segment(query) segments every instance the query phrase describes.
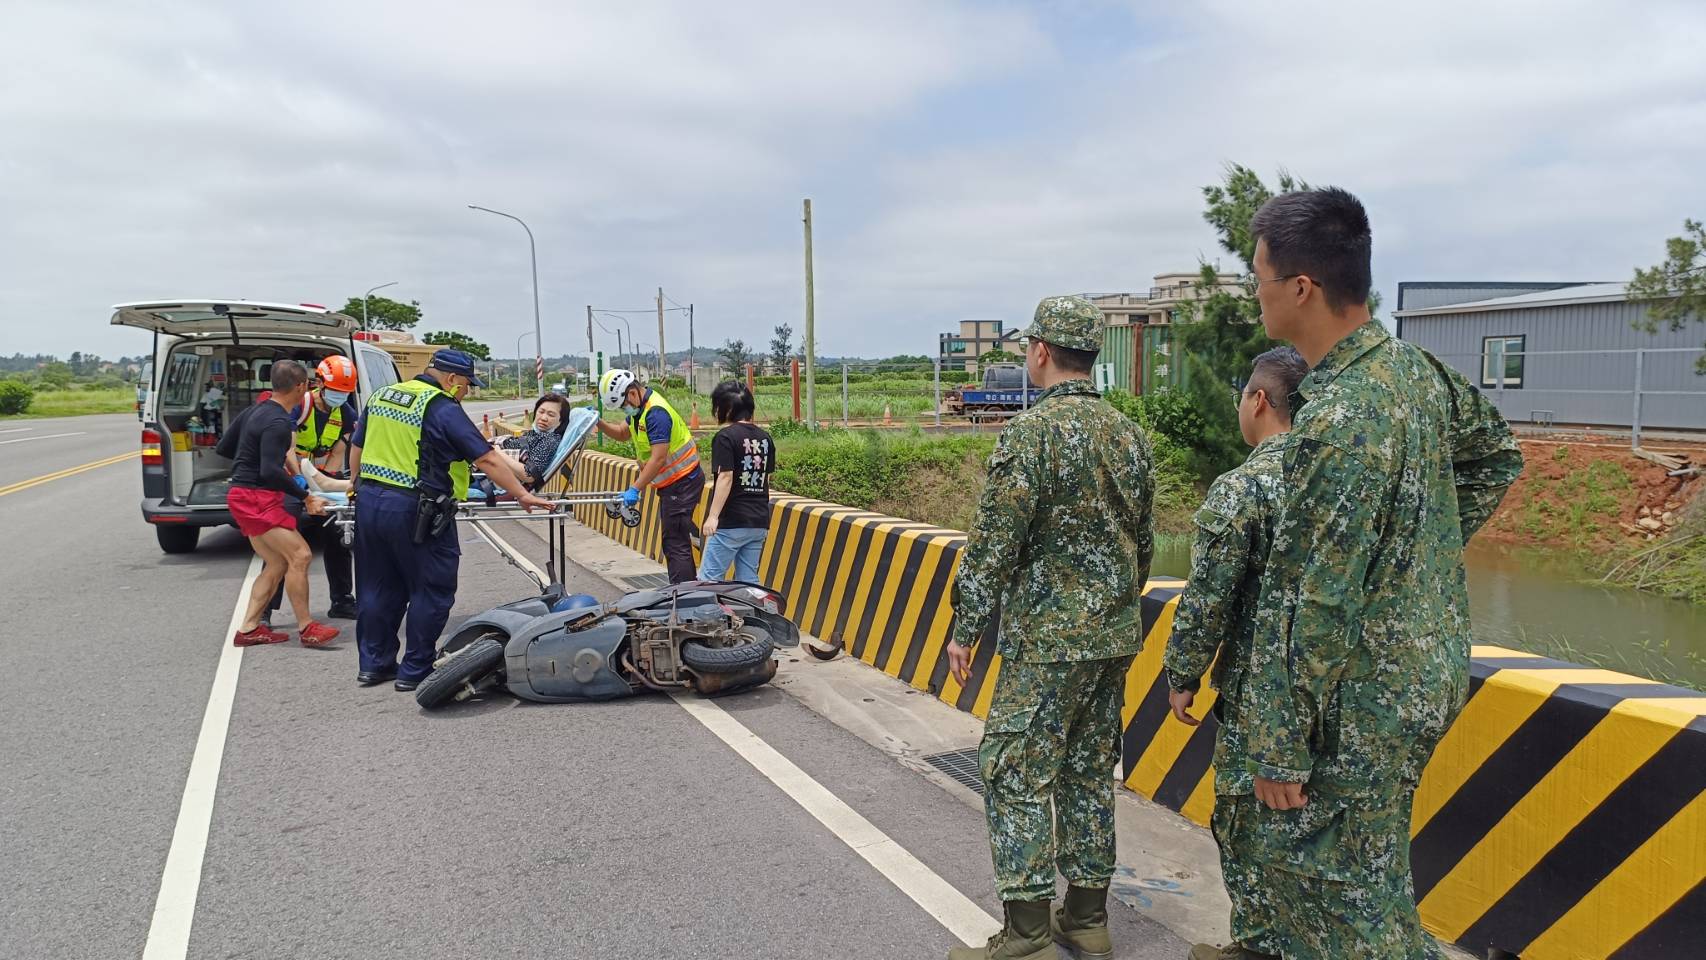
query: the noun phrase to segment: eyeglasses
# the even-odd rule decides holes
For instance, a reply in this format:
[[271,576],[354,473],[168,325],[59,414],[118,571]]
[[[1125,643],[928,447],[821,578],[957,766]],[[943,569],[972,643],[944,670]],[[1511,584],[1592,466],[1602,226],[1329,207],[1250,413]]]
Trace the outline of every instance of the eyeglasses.
[[1316,286],[1321,286],[1320,282],[1304,274],[1299,273],[1268,278],[1262,278],[1252,275],[1252,278],[1257,286],[1270,282],[1282,281],[1301,277],[1308,280],[1312,284]]

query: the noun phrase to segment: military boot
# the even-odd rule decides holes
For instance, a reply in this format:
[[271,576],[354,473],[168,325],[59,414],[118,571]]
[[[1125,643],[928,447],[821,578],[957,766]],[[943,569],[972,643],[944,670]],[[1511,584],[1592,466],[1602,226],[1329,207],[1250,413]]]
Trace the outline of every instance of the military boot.
[[1277,956],[1250,950],[1237,943],[1233,943],[1223,947],[1201,944],[1194,945],[1187,960],[1281,960]]
[[950,950],[949,960],[1056,960],[1057,956],[1050,927],[1050,901],[1004,901],[1005,924],[1002,930],[990,938],[985,947],[957,947]]
[[1088,888],[1069,885],[1062,907],[1054,912],[1052,933],[1055,941],[1067,947],[1081,960],[1107,960],[1112,957],[1112,945],[1107,923],[1107,888]]

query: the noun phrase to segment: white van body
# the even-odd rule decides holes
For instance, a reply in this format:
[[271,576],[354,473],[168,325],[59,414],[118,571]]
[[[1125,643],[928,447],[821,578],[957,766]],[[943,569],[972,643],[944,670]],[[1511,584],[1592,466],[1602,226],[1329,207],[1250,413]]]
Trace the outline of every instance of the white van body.
[[[232,524],[225,500],[232,464],[213,450],[217,434],[269,387],[270,365],[277,359],[301,359],[311,368],[326,356],[340,354],[354,358],[359,380],[355,400],[359,409],[373,390],[395,383],[400,379],[392,357],[370,341],[358,338],[359,321],[323,307],[234,300],[183,299],[115,305],[111,323],[149,331],[154,335],[153,363],[142,409],[142,515],[155,528],[160,547],[169,554],[194,551],[202,527]],[[211,385],[223,392],[217,412],[202,404]]]

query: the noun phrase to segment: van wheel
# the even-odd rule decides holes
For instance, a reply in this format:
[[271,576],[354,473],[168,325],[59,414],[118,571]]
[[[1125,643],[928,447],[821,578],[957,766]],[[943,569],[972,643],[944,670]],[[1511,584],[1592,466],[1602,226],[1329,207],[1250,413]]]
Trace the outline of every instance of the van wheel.
[[158,542],[162,551],[168,554],[182,554],[194,552],[198,542],[200,529],[196,527],[182,526],[167,526],[157,525],[155,528]]

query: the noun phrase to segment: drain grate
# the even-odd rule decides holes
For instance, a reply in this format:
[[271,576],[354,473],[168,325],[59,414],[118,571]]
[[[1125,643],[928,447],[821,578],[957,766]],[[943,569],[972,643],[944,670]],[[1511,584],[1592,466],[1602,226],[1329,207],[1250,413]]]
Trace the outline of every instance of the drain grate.
[[621,578],[633,590],[661,589],[670,585],[669,577],[665,574],[648,574]]
[[984,792],[984,785],[979,771],[978,751],[974,748],[923,757],[925,761],[958,783],[972,790],[981,796]]

